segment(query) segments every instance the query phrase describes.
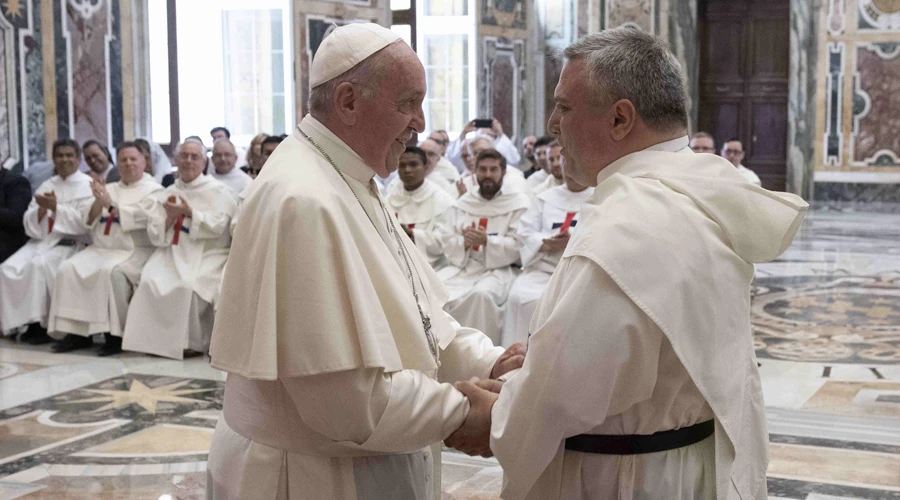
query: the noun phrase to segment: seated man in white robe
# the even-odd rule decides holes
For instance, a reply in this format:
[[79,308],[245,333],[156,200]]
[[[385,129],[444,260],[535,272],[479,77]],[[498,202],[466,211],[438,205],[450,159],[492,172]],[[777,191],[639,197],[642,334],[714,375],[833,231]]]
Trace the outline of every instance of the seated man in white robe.
[[552,188],[561,186],[565,184],[565,180],[563,172],[563,164],[564,160],[561,154],[562,146],[556,141],[554,141],[546,147],[548,170],[549,174],[543,182],[533,188],[530,193],[533,198],[545,191]]
[[242,170],[236,167],[238,157],[233,143],[228,138],[221,138],[216,141],[213,147],[212,156],[212,161],[215,167],[210,173],[211,177],[227,185],[232,191],[235,197],[252,182],[252,178]]
[[[477,136],[464,142],[463,149],[464,148],[462,157],[467,168],[468,174],[461,177],[457,184],[457,189],[461,196],[468,192],[477,191],[479,188],[479,183],[475,171],[476,159],[481,152],[494,149],[494,142],[489,136]],[[505,170],[503,181],[503,187],[506,194],[526,192],[526,187],[524,175],[521,171],[513,167]]]
[[442,309],[446,296],[433,270],[413,245],[375,189],[373,176],[387,177],[396,169],[408,139],[424,129],[425,71],[415,52],[394,32],[374,24],[351,24],[335,29],[320,45],[310,69],[310,112],[276,150],[255,182],[247,189],[225,273],[211,349],[211,365],[228,372],[222,417],[218,419],[207,466],[207,498],[269,500],[438,500],[440,446],[430,447],[473,422],[487,418],[488,409],[477,399],[466,401],[451,383],[474,376],[500,376],[515,365],[520,355],[507,356],[480,332],[458,326]]
[[5,334],[15,333],[20,327],[28,325],[28,331],[20,340],[33,344],[40,344],[52,341],[46,331],[51,295],[59,266],[65,260],[83,248],[90,240],[82,220],[83,213],[93,202],[90,176],[78,171],[81,160],[81,150],[78,143],[70,139],[59,139],[53,145],[53,160],[56,174],[40,185],[24,216],[24,228],[30,240],[0,266],[0,330]]
[[206,162],[206,151],[201,142],[192,140],[182,144],[176,156],[179,180],[154,197],[156,202],[148,209],[147,230],[150,240],[157,248],[145,266],[129,309],[122,344],[123,350],[143,352],[176,359],[207,353],[214,320],[213,300],[218,289],[231,240],[229,231],[230,221],[236,210],[236,200],[228,186],[202,173]]
[[454,199],[458,198],[458,192],[456,188],[456,182],[460,179],[460,174],[454,165],[441,155],[441,146],[433,139],[429,138],[422,142],[419,146],[426,154],[428,162],[426,166],[426,179],[433,182]]
[[438,272],[447,290],[450,299],[444,307],[460,324],[483,331],[496,345],[500,344],[503,307],[507,299],[509,288],[518,273],[512,265],[519,261],[519,243],[516,237],[520,220],[529,205],[528,196],[520,192],[506,193],[505,179],[506,161],[495,149],[480,152],[476,162],[476,175],[480,189],[469,192],[458,200],[449,224],[443,228],[442,239],[444,251],[449,265]]
[[59,353],[92,346],[91,335],[105,333],[106,342],[99,352],[99,356],[107,356],[121,352],[121,341],[129,303],[143,268],[155,249],[148,239],[146,209],[154,204],[152,195],[164,190],[151,175],[145,172],[146,158],[134,142],[125,142],[117,147],[117,162],[121,181],[107,185],[96,180],[92,184],[94,202],[83,214],[84,225],[91,230],[92,245],[67,260],[60,266],[51,304],[48,331],[55,337],[66,336],[51,349]]
[[565,175],[565,184],[546,190],[539,194],[521,220],[517,236],[520,244],[520,253],[523,270],[511,287],[504,315],[502,345],[508,346],[516,342],[527,342],[529,324],[542,294],[559,262],[570,239],[576,232],[581,206],[594,190]]
[[426,179],[425,152],[417,147],[408,147],[400,157],[397,173],[399,182],[390,183],[386,200],[389,210],[394,213],[407,235],[435,269],[442,267],[445,263],[439,229],[447,224],[451,215],[451,210],[455,200],[448,194],[443,191],[434,183]]
[[536,187],[545,181],[549,175],[548,155],[549,151],[549,146],[555,139],[550,136],[544,136],[537,140],[534,147],[535,165],[536,171],[526,178],[526,187],[529,191],[533,191]]
[[757,174],[752,170],[744,166],[742,162],[745,157],[745,152],[743,146],[742,141],[737,138],[731,138],[724,143],[722,149],[722,157],[731,162],[742,176],[749,182],[757,186],[761,186],[761,181]]
[[[492,428],[470,433],[475,454],[483,452],[477,441],[486,439],[504,471],[503,500],[570,499],[767,500],[768,448],[765,409],[751,332],[749,287],[755,262],[772,261],[789,247],[809,206],[795,194],[769,192],[746,181],[730,163],[713,155],[693,153],[688,147],[686,101],[681,67],[663,40],[629,26],[583,37],[565,50],[566,61],[555,94],[556,106],[547,127],[563,143],[568,175],[596,190],[583,206],[578,231],[572,238],[535,312],[525,365],[503,385],[492,409]],[[457,384],[466,394],[486,393],[471,383]],[[467,447],[465,438],[447,444]]]

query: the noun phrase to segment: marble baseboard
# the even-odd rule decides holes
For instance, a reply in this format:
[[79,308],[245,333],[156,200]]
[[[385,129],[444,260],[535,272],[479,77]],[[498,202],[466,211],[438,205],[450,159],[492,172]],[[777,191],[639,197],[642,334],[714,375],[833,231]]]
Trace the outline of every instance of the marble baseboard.
[[851,183],[831,182],[816,182],[814,188],[813,200],[817,202],[821,201],[828,202],[838,202],[871,203],[875,202],[884,203],[900,203],[900,184]]

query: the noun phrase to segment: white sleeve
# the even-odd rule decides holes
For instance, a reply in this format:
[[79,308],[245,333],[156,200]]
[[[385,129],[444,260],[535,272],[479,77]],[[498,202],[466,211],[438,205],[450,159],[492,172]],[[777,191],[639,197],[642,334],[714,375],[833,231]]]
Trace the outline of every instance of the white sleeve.
[[388,374],[375,368],[351,370],[303,377],[281,379],[304,423],[318,433],[349,448],[386,453],[412,452],[443,440],[455,431],[464,421],[469,407],[468,400],[450,384],[442,384],[415,370],[405,370]]
[[624,293],[601,267],[584,257],[571,257],[562,262],[544,296],[557,299],[541,303],[535,317],[547,317],[530,338],[525,362],[522,370],[505,384],[492,411],[491,447],[506,475],[502,498],[523,498],[555,456],[563,451],[565,438],[585,433],[604,422],[609,415],[620,414],[635,404],[650,398],[656,383],[658,363],[663,334],[647,315]]
[[493,342],[481,331],[472,328],[462,327],[451,315],[444,313],[456,332],[456,336],[447,347],[441,353],[441,366],[438,372],[438,381],[452,383],[468,380],[473,377],[484,379],[489,378],[497,360],[506,350],[502,347],[494,346]]
[[516,237],[520,221],[525,209],[515,211],[512,215],[507,231],[504,234],[492,235],[487,236],[487,244],[484,248],[485,256],[485,268],[492,269],[502,268],[511,265],[520,260],[519,247],[519,243]]
[[442,249],[449,263],[457,267],[461,268],[465,267],[469,257],[469,251],[465,247],[465,239],[458,229],[458,213],[457,209],[451,209],[451,213],[448,217],[448,222],[439,231]]
[[465,139],[461,136],[449,143],[445,156],[457,169],[461,173],[466,171],[466,167],[462,159],[462,155],[461,146]]
[[54,219],[54,231],[71,235],[78,235],[88,233],[90,229],[85,223],[84,214],[94,202],[94,197],[92,196],[57,204],[57,209],[53,215]]
[[205,211],[193,210],[191,215],[190,238],[194,240],[203,239],[216,239],[229,230],[232,216],[235,214],[237,205],[236,197],[232,193],[230,188],[225,187],[220,195],[217,199],[217,203],[214,209]]
[[172,235],[168,233],[173,229],[166,227],[166,214],[163,202],[166,198],[165,194],[148,197],[140,202],[140,209],[144,211],[147,219],[147,232],[150,240],[153,245],[159,247],[166,247],[171,246]]
[[530,207],[522,217],[520,221],[517,235],[520,245],[519,251],[523,268],[526,267],[531,263],[539,258],[541,254],[540,252],[544,239],[548,236],[541,232],[542,227],[543,201],[535,199]]
[[40,208],[32,197],[23,218],[23,223],[26,233],[30,238],[38,240],[45,238],[49,234],[48,227],[48,218],[53,215],[48,211],[42,220],[38,221],[38,214]]
[[521,161],[521,157],[515,145],[508,136],[504,134],[496,140],[495,146],[496,150],[502,154],[506,159],[509,166],[515,167]]

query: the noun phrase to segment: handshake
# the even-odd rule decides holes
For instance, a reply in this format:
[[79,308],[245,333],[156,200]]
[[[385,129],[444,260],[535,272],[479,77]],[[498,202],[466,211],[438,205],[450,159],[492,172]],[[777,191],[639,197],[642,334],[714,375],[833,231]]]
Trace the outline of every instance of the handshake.
[[469,381],[455,383],[455,387],[469,399],[470,407],[464,423],[443,442],[447,445],[471,456],[479,455],[486,458],[493,456],[490,446],[491,412],[494,404],[497,400],[503,385],[502,381],[496,379],[513,370],[521,367],[524,362],[526,348],[522,343],[515,343],[496,362],[491,374],[491,379],[478,379],[474,378]]

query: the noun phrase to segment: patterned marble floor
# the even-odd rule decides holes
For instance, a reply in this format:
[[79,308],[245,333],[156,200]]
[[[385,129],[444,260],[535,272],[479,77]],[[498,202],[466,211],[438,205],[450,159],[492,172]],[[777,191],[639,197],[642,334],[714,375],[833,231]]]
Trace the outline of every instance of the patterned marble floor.
[[[900,499],[900,215],[831,211],[813,213],[792,248],[778,261],[757,267],[758,285],[753,308],[756,347],[761,366],[771,441],[768,485],[770,498],[802,500]],[[128,354],[109,360],[83,354],[52,355],[47,348],[27,348],[4,339],[0,344],[0,499],[205,499],[205,467],[212,431],[220,414],[224,375],[210,368],[202,358],[181,362]],[[443,452],[442,485],[445,499],[471,500],[496,499],[503,477],[496,461]]]

